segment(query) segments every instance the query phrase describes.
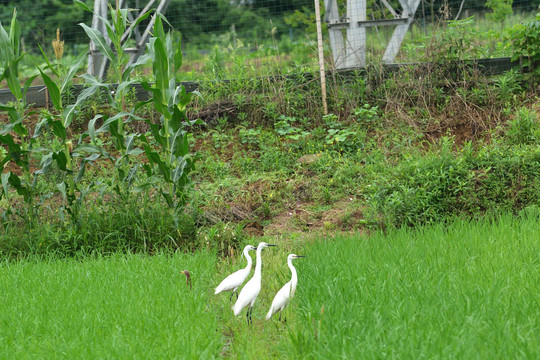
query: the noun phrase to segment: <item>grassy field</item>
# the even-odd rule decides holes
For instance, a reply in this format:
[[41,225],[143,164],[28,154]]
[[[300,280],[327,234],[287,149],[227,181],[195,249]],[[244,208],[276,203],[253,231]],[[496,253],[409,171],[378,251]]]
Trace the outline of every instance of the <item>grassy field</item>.
[[[221,340],[220,334],[216,332],[217,318],[207,307],[208,289],[204,284],[208,283],[214,274],[215,257],[210,254],[183,255],[146,257],[119,255],[106,258],[32,261],[2,264],[1,288],[2,298],[0,321],[0,359],[26,359],[128,358],[132,359],[159,358],[173,358],[180,354],[187,358],[210,358],[219,352]],[[185,286],[185,277],[178,272],[187,268],[198,275],[192,292]]]
[[[244,265],[244,260],[237,256],[219,261],[211,252],[152,256],[122,255],[95,258],[29,260],[2,263],[0,269],[0,358],[10,359],[39,358],[260,358],[400,358],[535,359],[540,355],[540,274],[538,213],[518,217],[502,216],[494,220],[475,222],[457,221],[449,224],[363,236],[347,235],[306,239],[267,239],[278,244],[278,250],[266,249],[263,254],[263,288],[253,311],[253,326],[247,326],[244,317],[233,317],[227,294],[213,296],[213,289],[226,274]],[[284,258],[290,252],[308,256],[295,262],[299,274],[299,288],[291,306],[285,313],[287,323],[263,320],[275,291],[291,277]],[[179,270],[189,269],[193,275],[193,291],[188,289]]]

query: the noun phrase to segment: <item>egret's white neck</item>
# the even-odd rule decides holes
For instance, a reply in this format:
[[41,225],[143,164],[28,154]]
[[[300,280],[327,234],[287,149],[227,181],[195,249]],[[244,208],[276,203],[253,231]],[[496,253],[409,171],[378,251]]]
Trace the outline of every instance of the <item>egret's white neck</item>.
[[245,249],[243,253],[247,261],[247,265],[245,269],[249,270],[247,271],[251,270],[252,264],[252,259],[249,255],[249,249]]
[[296,289],[297,283],[297,273],[295,268],[292,263],[292,258],[289,258],[288,261],[288,265],[290,269],[292,274],[291,279],[291,297],[293,296]]
[[261,254],[262,250],[262,246],[261,248],[257,248],[256,255],[256,264],[255,268],[254,277],[261,277],[262,261]]

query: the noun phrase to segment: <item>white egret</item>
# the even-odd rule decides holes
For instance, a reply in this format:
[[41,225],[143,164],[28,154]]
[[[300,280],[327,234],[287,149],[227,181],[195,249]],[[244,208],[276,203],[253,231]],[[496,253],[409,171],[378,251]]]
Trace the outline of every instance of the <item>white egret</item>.
[[280,311],[279,319],[281,322],[281,312],[289,302],[294,295],[297,285],[297,273],[295,268],[292,263],[293,259],[304,257],[304,256],[294,254],[290,254],[287,258],[287,262],[292,274],[291,280],[284,285],[277,293],[273,300],[269,311],[265,319],[270,319],[276,312]]
[[233,305],[234,315],[237,316],[241,313],[242,309],[249,305],[249,307],[246,313],[246,316],[248,324],[252,323],[251,318],[252,309],[256,299],[261,289],[261,280],[262,276],[261,274],[262,264],[261,253],[263,249],[267,247],[275,246],[277,245],[270,245],[264,242],[260,242],[257,247],[256,258],[256,264],[255,271],[253,276],[246,284],[242,289],[234,306]]
[[231,295],[229,301],[231,300],[234,293],[236,292],[238,299],[238,294],[237,290],[244,282],[247,278],[251,270],[252,264],[252,260],[249,255],[249,251],[258,249],[251,245],[246,245],[243,251],[243,255],[247,258],[247,265],[246,267],[235,272],[226,277],[215,289],[215,294],[225,291],[232,290]]

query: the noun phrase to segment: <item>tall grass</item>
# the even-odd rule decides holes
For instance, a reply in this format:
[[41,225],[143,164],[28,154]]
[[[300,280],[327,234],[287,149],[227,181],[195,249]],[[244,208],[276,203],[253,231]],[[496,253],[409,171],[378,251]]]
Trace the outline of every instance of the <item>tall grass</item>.
[[[228,294],[213,295],[213,288],[228,274],[246,264],[241,256],[217,263],[215,252],[150,256],[126,255],[63,260],[49,258],[0,263],[0,358],[218,358],[263,359],[280,358],[323,359],[422,358],[537,359],[540,352],[540,310],[538,303],[540,278],[538,253],[540,233],[538,212],[530,211],[520,217],[504,216],[476,222],[458,221],[411,230],[407,228],[365,237],[356,235],[328,237],[312,243],[298,237],[290,239],[271,239],[280,247],[263,252],[263,287],[254,307],[252,327],[246,324],[244,312],[238,319],[232,313]],[[285,262],[286,255],[291,252],[308,256],[295,263],[299,278],[297,293],[284,313],[287,323],[281,323],[275,318],[267,322],[264,317],[277,290],[291,278]],[[179,270],[191,270],[194,288],[189,291]]]
[[458,221],[415,230],[405,229],[393,232],[386,236],[381,233],[365,238],[339,236],[319,242],[308,251],[308,259],[301,270],[297,298],[299,315],[296,322],[290,329],[291,341],[287,350],[291,358],[345,358],[349,359],[392,358],[444,358],[483,359],[538,358],[540,351],[540,312],[538,297],[540,289],[539,230],[537,213],[518,219],[507,216],[479,222]]
[[[106,258],[102,257],[80,261],[76,259],[62,260],[47,259],[40,261],[7,262],[0,265],[0,291],[2,298],[0,305],[0,358],[9,359],[40,358],[44,359],[109,358],[143,359],[154,358],[212,358],[218,353],[221,340],[214,314],[207,309],[208,283],[213,271],[215,256],[206,252],[188,255],[159,255],[152,257],[129,255],[119,255]],[[187,268],[193,275],[193,290],[188,289],[184,276],[178,272]]]

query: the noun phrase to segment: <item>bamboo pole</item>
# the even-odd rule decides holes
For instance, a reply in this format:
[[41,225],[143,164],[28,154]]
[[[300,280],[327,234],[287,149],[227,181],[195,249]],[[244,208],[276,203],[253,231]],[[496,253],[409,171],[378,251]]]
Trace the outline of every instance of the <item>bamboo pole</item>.
[[319,56],[319,61],[321,84],[321,89],[324,115],[328,114],[327,100],[326,87],[325,72],[324,57],[323,46],[322,33],[322,29],[320,17],[320,4],[319,0],[314,0],[315,4],[316,21],[317,31],[318,50]]

